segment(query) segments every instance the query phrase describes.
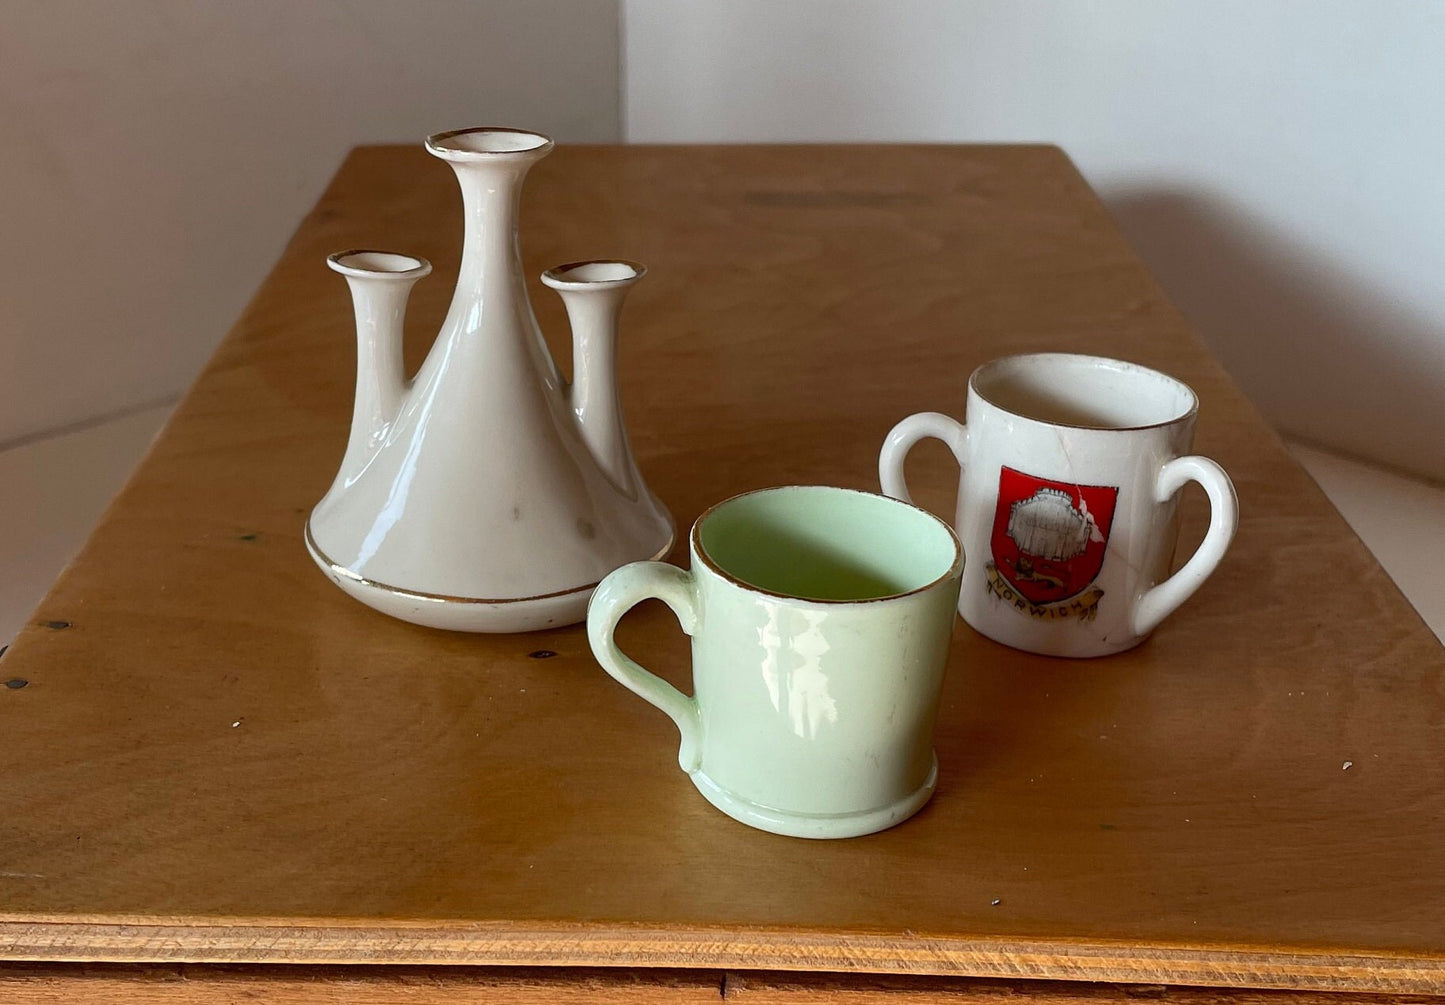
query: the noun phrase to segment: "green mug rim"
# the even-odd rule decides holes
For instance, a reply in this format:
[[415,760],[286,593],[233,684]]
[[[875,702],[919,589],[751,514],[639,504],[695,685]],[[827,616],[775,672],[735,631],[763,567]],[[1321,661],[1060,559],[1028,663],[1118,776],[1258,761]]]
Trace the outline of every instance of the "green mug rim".
[[[945,520],[915,504],[878,493],[838,486],[797,484],[787,484],[760,488],[738,493],[711,505],[694,521],[689,534],[690,550],[696,561],[722,580],[747,591],[800,604],[817,604],[831,607],[883,603],[904,599],[933,590],[961,573],[964,557],[961,541],[953,527]],[[797,489],[822,490],[874,498],[918,513],[939,525],[946,531],[953,545],[954,557],[946,571],[931,581],[908,591],[860,599],[836,599],[804,597],[775,591],[746,582],[721,567],[707,552],[701,541],[701,527],[716,510],[749,496]]]

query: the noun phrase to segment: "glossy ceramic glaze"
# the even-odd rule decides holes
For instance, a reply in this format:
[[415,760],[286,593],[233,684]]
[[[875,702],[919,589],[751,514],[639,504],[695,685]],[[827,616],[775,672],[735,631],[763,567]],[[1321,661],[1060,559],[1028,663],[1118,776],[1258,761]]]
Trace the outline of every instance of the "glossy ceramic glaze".
[[631,262],[579,262],[548,271],[543,280],[563,296],[573,328],[575,381],[565,384],[543,341],[527,297],[518,246],[518,208],[522,182],[530,166],[550,151],[553,143],[540,134],[508,129],[472,129],[431,136],[426,149],[452,166],[460,183],[465,219],[463,254],[455,295],[432,350],[413,379],[402,371],[402,323],[409,291],[431,268],[421,259],[386,252],[352,251],[331,256],[327,263],[350,284],[355,310],[358,352],[357,388],[350,439],[336,480],[310,516],[305,540],[314,559],[346,593],[392,616],[434,627],[475,631],[524,631],[580,621],[596,583],[623,563],[665,555],[674,540],[672,518],[643,482],[629,448],[617,391],[614,361],[617,319],[625,293],[646,271]]
[[[836,839],[870,833],[899,823],[927,803],[938,775],[931,740],[962,568],[962,550],[948,526],[920,509],[875,495],[837,488],[796,486],[750,492],[717,505],[696,521],[691,536],[691,572],[657,562],[631,564],[610,575],[596,591],[588,616],[589,637],[596,658],[613,677],[672,717],[681,732],[679,764],[710,803],[741,822],[778,834]],[[663,599],[692,638],[693,697],[684,695],[621,653],[613,639],[616,623],[628,609],[647,598]]]
[[[964,424],[940,413],[918,413],[900,422],[887,437],[878,462],[884,493],[907,501],[903,467],[908,449],[925,436],[946,442],[961,465],[956,527],[966,553],[959,609],[966,622],[987,637],[1029,652],[1072,657],[1103,656],[1136,646],[1198,589],[1224,556],[1237,527],[1237,501],[1229,477],[1212,460],[1188,455],[1197,412],[1197,398],[1186,385],[1161,373],[1123,361],[1071,354],[1034,354],[998,359],[976,370],[969,381]],[[1211,499],[1211,524],[1198,550],[1172,577],[1168,575],[1177,536],[1177,494],[1188,481],[1198,481]]]

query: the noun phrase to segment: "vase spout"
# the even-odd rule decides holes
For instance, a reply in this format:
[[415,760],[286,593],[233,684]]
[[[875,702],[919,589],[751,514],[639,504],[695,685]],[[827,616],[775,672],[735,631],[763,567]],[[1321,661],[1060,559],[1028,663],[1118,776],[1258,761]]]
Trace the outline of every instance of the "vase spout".
[[581,433],[597,463],[617,487],[633,492],[640,480],[631,451],[621,407],[616,368],[616,343],[619,317],[626,294],[646,273],[645,266],[625,261],[587,261],[558,266],[543,273],[541,281],[561,295],[571,324],[573,352],[573,379],[568,391],[569,402]]
[[422,258],[380,251],[354,250],[328,256],[327,265],[346,278],[351,292],[355,317],[357,348],[356,387],[351,428],[346,451],[337,479],[338,484],[349,483],[365,468],[395,422],[407,390],[403,358],[403,322],[410,291],[415,282],[429,274],[432,266]]

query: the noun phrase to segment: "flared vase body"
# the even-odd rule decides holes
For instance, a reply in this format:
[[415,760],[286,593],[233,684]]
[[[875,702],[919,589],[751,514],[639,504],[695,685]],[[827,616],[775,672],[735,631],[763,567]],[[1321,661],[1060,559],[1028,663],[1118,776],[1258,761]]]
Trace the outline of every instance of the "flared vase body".
[[[607,573],[628,562],[662,556],[673,544],[674,525],[667,511],[645,486],[629,453],[623,464],[598,462],[543,339],[527,296],[518,245],[517,220],[521,186],[527,170],[552,148],[544,136],[508,130],[469,130],[431,137],[427,149],[452,164],[461,185],[465,216],[464,248],[458,283],[447,317],[423,366],[396,394],[395,415],[362,416],[362,384],[376,375],[358,374],[358,411],[343,468],[307,523],[307,542],[314,558],[341,588],[366,604],[405,620],[440,628],[476,631],[526,631],[581,621],[593,588]],[[367,278],[348,275],[357,303],[358,341],[367,320],[394,327],[398,346],[405,295],[384,300],[386,278],[377,279],[379,305],[364,319]]]

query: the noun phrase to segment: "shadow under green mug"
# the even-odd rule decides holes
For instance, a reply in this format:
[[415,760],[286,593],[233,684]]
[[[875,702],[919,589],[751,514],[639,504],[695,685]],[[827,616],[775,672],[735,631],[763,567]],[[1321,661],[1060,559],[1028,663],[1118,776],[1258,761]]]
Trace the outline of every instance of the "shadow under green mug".
[[[745,493],[717,504],[699,517],[690,534],[691,572],[657,561],[622,566],[601,582],[589,606],[588,629],[592,650],[607,673],[670,716],[681,731],[679,764],[712,805],[745,824],[776,833],[809,838],[841,838],[871,833],[904,821],[928,802],[938,777],[932,738],[958,596],[963,555],[950,526],[920,508],[871,493],[824,486],[788,486]],[[613,638],[618,620],[632,607],[650,597],[667,602],[692,640],[693,695],[688,697],[623,654]]]

